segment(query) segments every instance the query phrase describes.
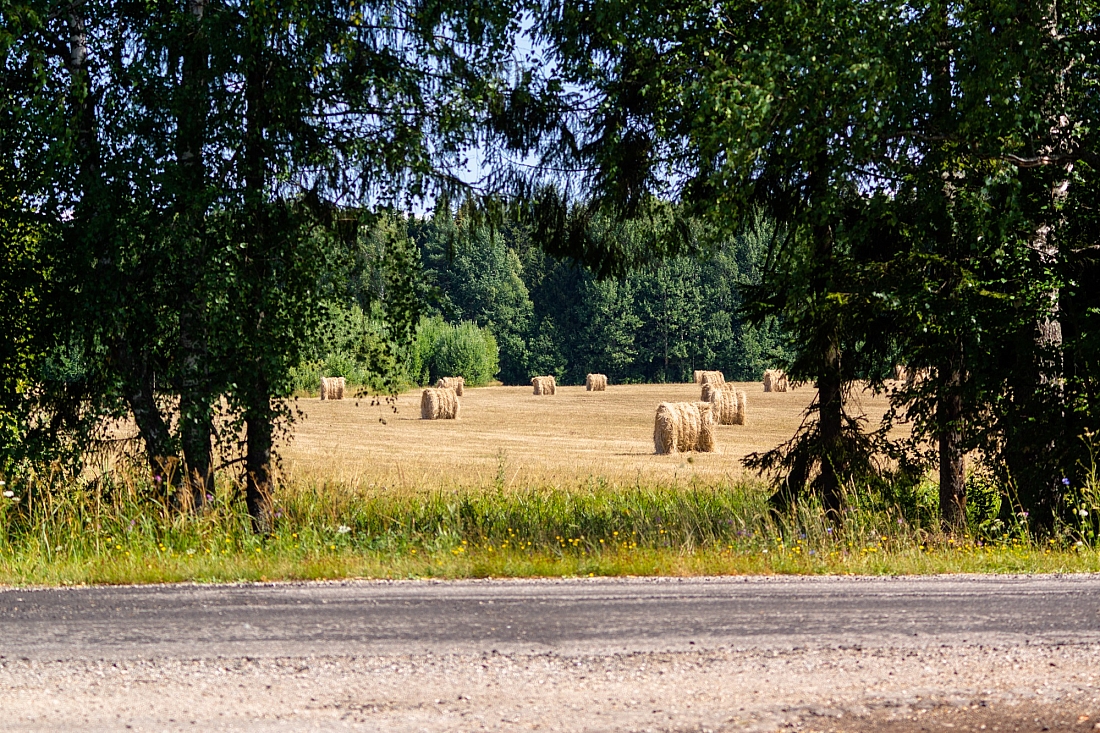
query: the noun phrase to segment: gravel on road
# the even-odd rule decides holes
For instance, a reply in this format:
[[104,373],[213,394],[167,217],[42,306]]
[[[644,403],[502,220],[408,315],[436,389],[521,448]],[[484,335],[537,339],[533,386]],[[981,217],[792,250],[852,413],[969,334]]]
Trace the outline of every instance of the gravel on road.
[[238,586],[177,586],[0,590],[0,731],[56,730],[699,731],[774,730],[1100,730],[1100,576],[949,578],[600,579],[551,581],[365,582]]

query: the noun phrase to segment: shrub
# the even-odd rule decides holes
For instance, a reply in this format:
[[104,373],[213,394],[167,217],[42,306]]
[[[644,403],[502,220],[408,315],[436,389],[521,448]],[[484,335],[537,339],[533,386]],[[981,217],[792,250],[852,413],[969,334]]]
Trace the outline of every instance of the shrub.
[[481,329],[471,322],[465,322],[455,325],[447,324],[440,316],[422,319],[417,330],[415,346],[411,355],[408,369],[410,377],[421,384],[427,384],[441,377],[464,376],[467,385],[476,386],[487,384],[499,372],[499,353],[495,337],[486,329]]

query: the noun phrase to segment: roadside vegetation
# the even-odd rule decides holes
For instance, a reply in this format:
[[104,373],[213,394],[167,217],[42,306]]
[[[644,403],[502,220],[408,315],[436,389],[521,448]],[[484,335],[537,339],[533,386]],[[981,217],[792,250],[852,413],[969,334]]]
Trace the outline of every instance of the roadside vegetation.
[[20,507],[32,497],[6,497],[0,504],[0,584],[47,584],[270,581],[361,578],[433,578],[783,574],[874,574],[1100,572],[1100,553],[1086,523],[1060,525],[1055,535],[1036,541],[1023,516],[1009,526],[996,519],[996,505],[971,514],[967,533],[948,535],[938,529],[934,484],[919,485],[899,496],[868,489],[851,493],[842,524],[826,521],[820,507],[806,504],[790,514],[777,514],[767,505],[767,487],[757,482],[617,485],[592,478],[567,487],[505,490],[502,477],[483,489],[386,492],[322,483],[293,482],[277,495],[274,532],[264,537],[253,532],[245,508],[228,485],[198,514],[180,513],[157,498],[156,488],[117,477],[93,489],[49,492]]

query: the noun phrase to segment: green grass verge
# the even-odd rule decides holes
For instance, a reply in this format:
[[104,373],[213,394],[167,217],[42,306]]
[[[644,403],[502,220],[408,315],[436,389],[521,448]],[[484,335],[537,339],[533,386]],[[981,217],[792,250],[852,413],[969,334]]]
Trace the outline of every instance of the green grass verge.
[[928,528],[915,510],[855,496],[840,526],[825,522],[816,506],[777,518],[768,511],[760,485],[614,486],[595,479],[579,486],[505,492],[494,486],[479,492],[439,492],[401,495],[358,491],[345,486],[291,484],[278,496],[276,532],[264,538],[253,534],[230,488],[200,515],[181,515],[131,484],[57,492],[0,504],[0,585],[115,583],[266,581],[356,578],[434,578],[784,574],[873,574],[1100,572],[1100,552],[1067,530],[1039,542],[1018,526],[962,537],[948,537]]

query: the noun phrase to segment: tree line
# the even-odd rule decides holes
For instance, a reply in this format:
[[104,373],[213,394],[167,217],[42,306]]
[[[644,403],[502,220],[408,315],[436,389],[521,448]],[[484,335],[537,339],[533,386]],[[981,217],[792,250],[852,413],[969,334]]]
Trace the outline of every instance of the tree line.
[[[1091,470],[1099,347],[1095,230],[1098,4],[1095,0],[750,2],[687,0],[669,5],[519,0],[375,2],[0,1],[0,231],[4,249],[2,369],[5,472],[80,453],[109,417],[132,416],[154,475],[199,507],[213,481],[213,413],[223,405],[238,423],[246,500],[260,530],[269,525],[272,453],[294,379],[333,303],[349,303],[349,287],[374,335],[368,346],[385,372],[405,358],[424,313],[480,324],[494,334],[506,380],[545,370],[572,380],[591,365],[630,379],[680,379],[695,360],[712,358],[738,376],[772,352],[794,378],[817,385],[810,418],[789,443],[749,461],[775,478],[777,507],[817,496],[831,516],[842,518],[845,489],[938,467],[941,514],[951,528],[965,518],[966,455],[980,454],[1005,488],[1005,509],[1044,529],[1078,507]],[[914,441],[900,446],[849,413],[851,391],[865,380],[881,387],[895,363],[920,376],[892,395],[893,416],[912,420]],[[449,215],[401,223],[386,212],[431,199]],[[469,151],[478,151],[485,173],[476,186],[462,183]]]
[[[617,277],[599,278],[570,258],[553,258],[534,242],[533,229],[515,218],[493,225],[444,208],[427,217],[390,216],[382,226],[400,231],[416,256],[413,273],[420,306],[419,347],[399,367],[409,383],[422,385],[453,372],[463,374],[471,385],[498,379],[505,384],[527,384],[531,376],[549,374],[564,384],[583,384],[588,372],[606,373],[616,383],[691,381],[694,369],[721,368],[730,379],[757,380],[765,368],[783,361],[787,353],[779,320],[772,317],[763,328],[746,324],[741,315],[742,287],[758,284],[772,224],[758,217],[756,228],[726,239],[706,252],[663,259]],[[358,330],[349,333],[344,322],[351,308],[366,315],[379,292],[357,285],[348,289],[343,300],[334,303],[325,332],[349,334],[310,354],[318,368],[370,383],[373,349],[354,346],[374,341],[383,328],[384,315],[360,320]],[[449,324],[471,323],[492,335],[497,367],[488,372],[471,361],[468,374],[452,358],[430,365],[436,336],[427,334],[439,317]],[[649,238],[654,223],[639,219],[620,232],[603,220],[592,223],[593,237]],[[369,273],[371,258],[361,260],[366,269],[348,279],[356,284],[379,280]]]

